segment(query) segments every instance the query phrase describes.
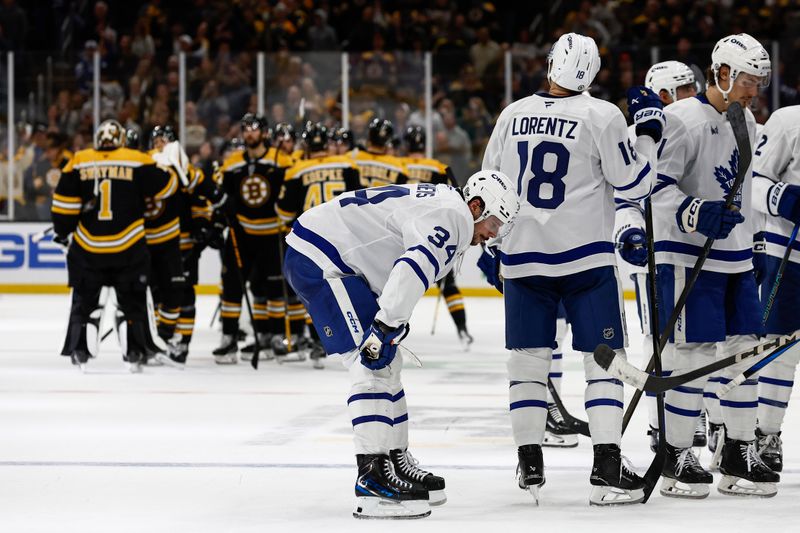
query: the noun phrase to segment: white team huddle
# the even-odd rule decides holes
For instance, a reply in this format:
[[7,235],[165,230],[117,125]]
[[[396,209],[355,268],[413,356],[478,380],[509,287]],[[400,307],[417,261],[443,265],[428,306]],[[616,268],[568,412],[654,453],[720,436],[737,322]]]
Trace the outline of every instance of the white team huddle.
[[[287,240],[286,275],[309,312],[329,354],[342,354],[353,384],[348,404],[354,429],[359,473],[355,488],[357,518],[415,518],[430,515],[430,506],[444,503],[445,480],[419,468],[408,452],[408,414],[400,374],[403,358],[396,355],[414,305],[429,286],[453,269],[469,245],[490,244],[491,254],[483,266],[504,294],[511,424],[518,451],[517,484],[538,499],[546,478],[542,446],[551,430],[549,391],[561,305],[573,330],[573,349],[583,353],[586,381],[585,404],[594,451],[590,504],[604,506],[645,502],[661,474],[663,496],[704,498],[714,478],[692,452],[699,420],[707,414],[711,446],[716,452],[711,468],[720,470],[719,492],[730,495],[764,497],[775,496],[782,463],[780,431],[800,350],[792,350],[718,399],[715,391],[747,366],[745,362],[666,391],[662,414],[651,405],[653,448],[662,450],[652,476],[641,477],[626,467],[619,448],[623,429],[623,377],[608,373],[592,354],[603,343],[624,359],[627,337],[618,265],[635,275],[644,334],[652,336],[651,303],[655,296],[659,307],[658,329],[668,340],[660,357],[665,375],[677,375],[758,345],[764,335],[773,338],[800,330],[794,299],[800,282],[800,256],[795,251],[782,269],[781,260],[800,223],[800,167],[794,157],[800,113],[797,107],[776,111],[759,137],[749,103],[770,80],[770,59],[762,44],[744,33],[720,39],[712,53],[707,87],[699,95],[691,69],[672,60],[651,67],[644,86],[628,90],[629,129],[620,109],[587,93],[601,66],[593,39],[573,33],[560,37],[549,57],[550,90],[513,102],[500,115],[484,155],[483,171],[470,178],[463,191],[442,185],[396,185],[345,194],[300,216]],[[734,102],[742,105],[752,159],[742,152],[727,112]],[[647,227],[643,213],[646,202],[652,207],[652,227]],[[647,290],[647,263],[655,274],[654,290]],[[765,301],[783,274],[783,285]],[[674,329],[662,331],[672,313]]]

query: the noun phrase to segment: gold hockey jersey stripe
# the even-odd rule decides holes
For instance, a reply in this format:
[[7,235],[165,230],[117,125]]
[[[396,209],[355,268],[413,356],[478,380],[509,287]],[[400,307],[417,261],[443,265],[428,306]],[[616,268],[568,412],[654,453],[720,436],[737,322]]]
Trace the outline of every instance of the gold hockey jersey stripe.
[[139,219],[125,229],[116,234],[104,236],[97,236],[90,233],[80,222],[74,234],[75,241],[85,250],[93,253],[108,254],[121,252],[128,249],[144,237],[144,224],[143,219]]

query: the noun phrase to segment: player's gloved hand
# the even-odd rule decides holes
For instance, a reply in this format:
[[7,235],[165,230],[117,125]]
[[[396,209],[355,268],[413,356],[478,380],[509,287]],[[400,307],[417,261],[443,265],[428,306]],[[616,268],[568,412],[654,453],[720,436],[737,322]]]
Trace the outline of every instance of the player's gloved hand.
[[726,208],[725,201],[710,201],[691,197],[687,197],[679,208],[676,214],[679,229],[685,233],[691,233],[696,231],[707,237],[717,240],[727,238],[734,227],[745,220],[738,210]]
[[493,246],[489,247],[484,247],[481,255],[478,260],[477,265],[486,277],[488,282],[496,288],[499,292],[503,293],[503,282],[500,276],[500,257],[496,247]]
[[767,270],[766,254],[762,252],[760,253],[753,253],[753,271],[757,286],[759,286],[764,282],[766,278]]
[[647,265],[647,253],[648,253],[645,233],[642,229],[633,227],[626,230],[619,236],[619,253],[623,260],[633,265],[641,267]]
[[207,200],[211,202],[213,209],[216,209],[226,203],[228,198],[226,193],[221,189],[214,187],[208,197]]
[[392,328],[375,319],[360,347],[360,355],[361,363],[366,367],[372,370],[380,370],[391,364],[396,354],[398,346],[402,339],[408,334],[409,326],[405,324],[396,328]]
[[52,239],[54,243],[59,245],[65,249],[68,249],[70,242],[70,235],[63,236],[65,235],[54,234]]
[[202,248],[208,246],[210,241],[212,238],[212,228],[205,224],[201,225],[196,225],[192,228],[191,233],[192,238],[197,246]]
[[626,93],[628,106],[628,113],[636,127],[636,132],[637,136],[644,135],[649,135],[657,144],[661,139],[666,120],[663,110],[663,104],[658,95],[648,88],[643,86],[630,87]]
[[768,204],[769,210],[772,214],[776,213],[783,218],[790,221],[795,224],[800,223],[800,186],[782,182],[770,187],[768,195]]

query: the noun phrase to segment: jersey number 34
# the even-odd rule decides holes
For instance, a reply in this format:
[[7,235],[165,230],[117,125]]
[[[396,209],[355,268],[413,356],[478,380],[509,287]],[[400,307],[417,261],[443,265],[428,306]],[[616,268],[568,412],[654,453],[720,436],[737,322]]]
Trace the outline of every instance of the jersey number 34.
[[538,144],[530,151],[528,141],[517,141],[517,150],[519,161],[518,192],[522,194],[526,171],[530,168],[531,176],[528,182],[527,191],[525,198],[532,206],[544,209],[555,209],[564,202],[566,186],[563,180],[568,172],[570,153],[563,144],[551,141],[543,141]]

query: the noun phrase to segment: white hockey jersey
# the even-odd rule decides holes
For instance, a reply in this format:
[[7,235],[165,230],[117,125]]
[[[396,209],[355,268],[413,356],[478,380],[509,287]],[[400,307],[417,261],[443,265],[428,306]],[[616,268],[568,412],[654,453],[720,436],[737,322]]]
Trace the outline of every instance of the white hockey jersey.
[[[658,182],[652,194],[656,259],[657,263],[693,267],[707,238],[698,232],[685,233],[679,228],[676,213],[687,196],[713,201],[724,200],[736,176],[739,160],[739,152],[726,114],[718,112],[703,95],[684,99],[665,107],[666,125],[658,153]],[[752,175],[749,167],[740,193],[733,199],[746,221],[736,226],[726,239],[716,240],[704,265],[704,270],[726,273],[743,272],[752,269],[753,222],[752,209]],[[744,109],[750,141],[755,139],[755,120],[749,109]]]
[[[615,209],[616,211],[613,238],[615,243],[619,243],[621,235],[630,228],[637,228],[646,232],[643,205],[642,201],[636,201],[626,200],[615,192]],[[619,254],[619,250],[617,250],[617,261],[620,271],[623,275],[644,274],[648,271],[647,266],[642,267],[633,265],[625,261]],[[628,126],[628,134],[631,144],[635,142],[637,138],[635,131],[635,125]]]
[[627,200],[640,200],[649,194],[655,181],[654,166],[649,163],[655,160],[655,145],[649,137],[644,136],[637,140],[636,148],[629,142],[625,118],[615,105],[584,94],[557,98],[546,93],[539,93],[512,103],[501,113],[485,151],[483,169],[500,170],[516,182],[522,205],[514,226],[501,245],[502,275],[508,279],[535,275],[562,276],[616,263],[612,235],[615,217],[614,190]]
[[474,220],[466,203],[458,190],[446,185],[421,183],[410,185],[391,185],[344,193],[333,200],[312,208],[299,217],[287,239],[288,244],[318,265],[326,277],[334,278],[357,275],[365,279],[374,293],[378,295],[379,312],[375,318],[392,327],[407,323],[415,305],[429,287],[448,273],[470,246],[474,232]]
[[[764,251],[769,255],[782,258],[793,228],[793,223],[779,216],[775,202],[770,202],[770,190],[775,183],[781,182],[800,186],[800,161],[798,157],[800,146],[800,106],[790,106],[776,110],[765,124],[755,147],[753,169],[754,181],[753,186],[754,208],[766,217],[763,233],[756,238],[765,245]],[[800,264],[800,253],[795,248],[790,257],[790,261]]]

